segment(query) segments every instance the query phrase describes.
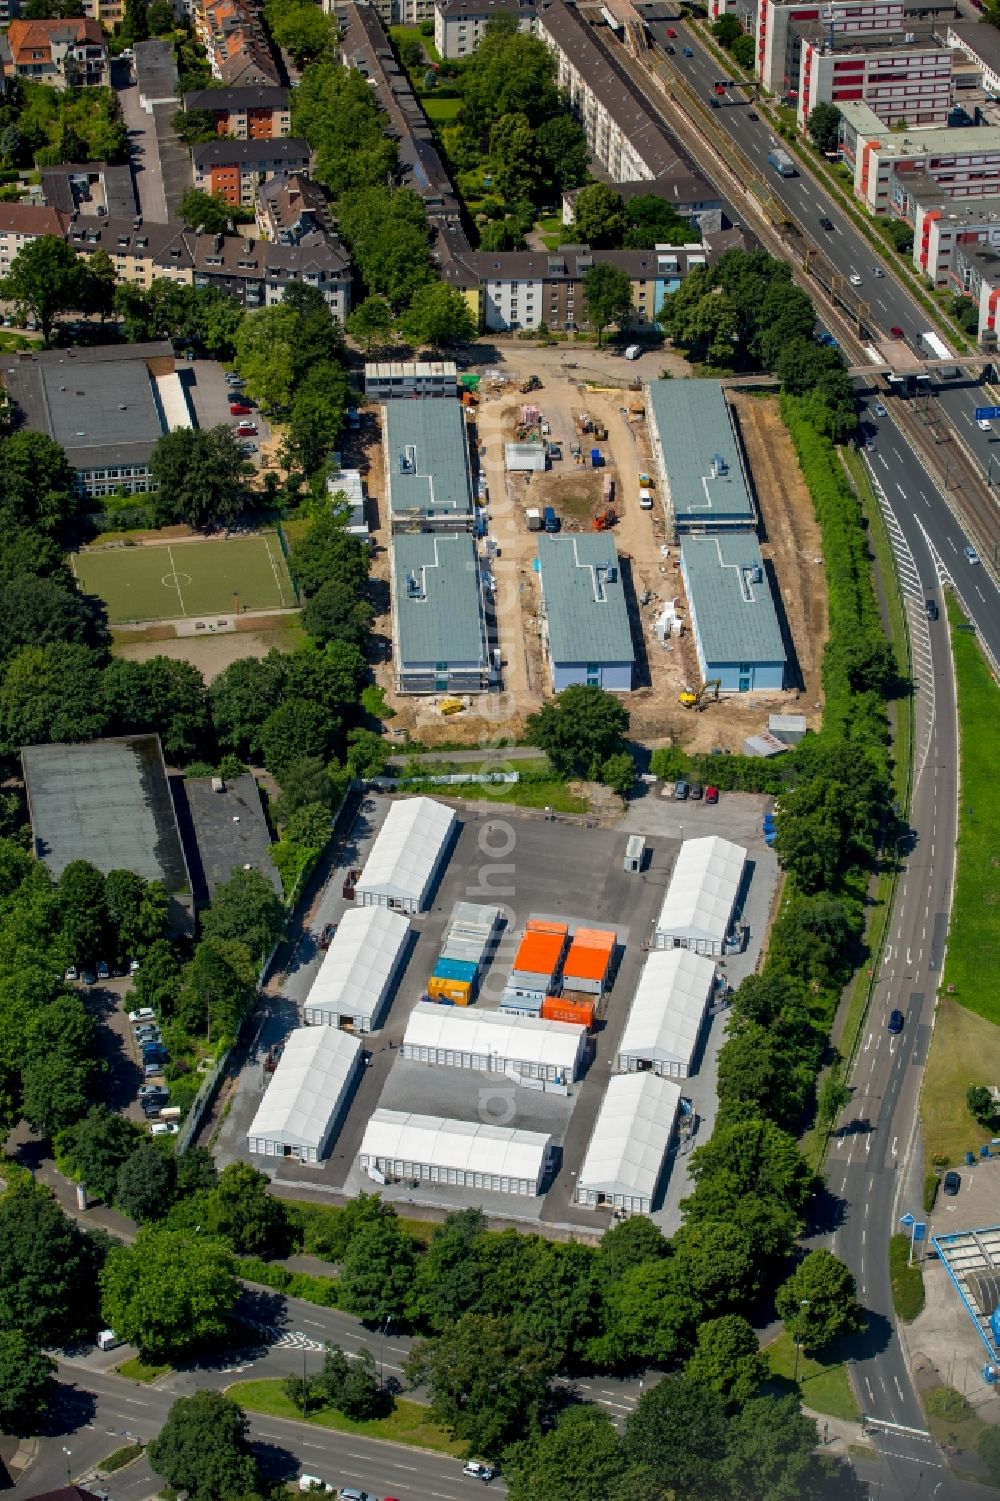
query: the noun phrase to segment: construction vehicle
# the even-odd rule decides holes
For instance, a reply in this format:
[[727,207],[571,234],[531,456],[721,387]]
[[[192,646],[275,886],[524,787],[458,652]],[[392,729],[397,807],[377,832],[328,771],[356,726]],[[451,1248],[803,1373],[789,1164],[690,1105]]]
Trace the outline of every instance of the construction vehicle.
[[447,717],[462,712],[465,706],[461,699],[449,698],[445,698],[438,703],[438,710],[441,715]]
[[684,707],[700,711],[705,709],[709,703],[718,701],[721,684],[721,679],[717,678],[709,680],[696,692],[685,690],[678,695],[678,702]]
[[531,375],[520,385],[520,391],[525,394],[542,388],[542,382],[537,375]]
[[598,532],[606,531],[616,525],[619,519],[617,512],[613,506],[609,506],[593,518],[592,529]]

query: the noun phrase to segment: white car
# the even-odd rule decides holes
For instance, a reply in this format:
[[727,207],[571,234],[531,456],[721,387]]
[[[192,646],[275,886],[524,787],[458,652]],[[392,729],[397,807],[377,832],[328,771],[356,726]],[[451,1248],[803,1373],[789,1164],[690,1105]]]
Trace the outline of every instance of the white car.
[[308,1474],[302,1474],[298,1481],[298,1487],[301,1492],[310,1492],[315,1491],[330,1494],[334,1493],[335,1487],[316,1476]]
[[964,549],[966,558],[970,565],[976,566],[980,564],[980,558],[975,548],[968,544]]
[[469,1461],[463,1467],[463,1475],[488,1482],[494,1479],[496,1475],[496,1471],[494,1467],[488,1464],[477,1461]]
[[863,283],[862,277],[853,269],[848,277],[851,285],[859,288]]
[[76,981],[78,978],[78,973],[77,969],[73,964],[66,969],[64,976],[64,980],[71,983]]
[[135,1025],[140,1025],[147,1022],[155,1022],[156,1018],[155,1011],[149,1007],[142,1007],[129,1012],[129,1021]]
[[178,1123],[160,1121],[154,1123],[150,1127],[150,1134],[153,1136],[159,1136],[176,1135],[179,1131]]

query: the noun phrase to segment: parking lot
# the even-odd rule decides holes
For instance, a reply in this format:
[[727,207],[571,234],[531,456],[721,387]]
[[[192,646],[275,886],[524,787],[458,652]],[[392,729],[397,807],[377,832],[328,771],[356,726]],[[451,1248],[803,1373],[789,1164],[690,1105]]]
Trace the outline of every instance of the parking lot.
[[246,440],[255,444],[256,452],[248,455],[259,466],[261,446],[271,439],[270,425],[255,404],[249,418],[245,419],[230,413],[230,404],[238,398],[225,381],[226,372],[221,364],[208,360],[195,360],[190,362],[178,361],[178,369],[187,391],[197,426],[206,429],[221,425],[235,427],[242,420],[250,420],[258,427],[258,434]]
[[[610,1217],[573,1204],[573,1180],[583,1159],[680,842],[691,835],[694,815],[679,819],[683,806],[655,797],[655,790],[614,829],[588,827],[584,820],[548,819],[526,811],[459,804],[460,832],[428,912],[413,918],[413,944],[383,1027],[364,1040],[371,1055],[330,1156],[315,1169],[289,1158],[274,1169],[275,1180],[352,1196],[373,1184],[357,1167],[357,1156],[369,1114],[379,1107],[509,1125],[550,1134],[561,1151],[561,1165],[545,1196],[537,1199],[488,1194],[485,1207],[495,1215],[600,1233]],[[620,956],[584,1077],[566,1096],[524,1088],[504,1076],[401,1061],[398,1051],[410,1012],[425,990],[455,904],[461,900],[502,905],[507,922],[480,991],[478,1007],[495,1010],[528,916],[558,918],[571,924],[615,927]],[[316,939],[324,923],[338,921],[344,909],[341,871],[336,872],[316,910],[313,932],[301,942],[279,998],[273,998],[253,1058],[239,1079],[216,1146],[219,1163],[246,1158],[246,1134],[266,1082],[262,1058],[297,1022],[321,957]],[[739,838],[751,852],[741,918],[751,929],[748,948],[721,961],[733,986],[755,967],[774,891],[777,868],[760,835],[761,798],[725,793],[718,807],[701,806],[695,831]],[[694,1143],[708,1138],[715,1113],[715,1055],[724,1035],[727,1012],[722,1008],[710,1020],[695,1074],[682,1085],[701,1121]],[[482,1191],[403,1183],[382,1187],[384,1197],[450,1209],[484,1201]],[[368,797],[347,843],[345,863],[362,866],[390,800]],[[685,1173],[673,1170],[655,1217],[667,1229],[679,1222],[679,1201],[688,1190]],[[624,871],[627,836],[636,826],[648,835],[647,866],[639,876]]]

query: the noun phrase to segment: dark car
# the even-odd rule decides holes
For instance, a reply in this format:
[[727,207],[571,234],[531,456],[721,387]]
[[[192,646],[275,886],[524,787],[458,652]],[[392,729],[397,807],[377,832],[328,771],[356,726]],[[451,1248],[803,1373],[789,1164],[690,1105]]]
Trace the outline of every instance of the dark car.
[[834,227],[832,220],[827,216],[821,216],[819,220],[820,227],[826,231],[833,231]]
[[333,937],[336,931],[336,924],[332,923],[327,923],[322,930],[319,941],[319,947],[324,951],[329,949]]
[[890,331],[890,335],[895,339],[902,339],[904,336],[904,330],[899,326],[891,326]]
[[168,1091],[165,1085],[159,1085],[154,1084],[140,1086],[139,1095],[140,1100],[147,1098],[160,1097],[166,1099],[168,1096]]
[[717,804],[719,800],[719,791],[717,787],[710,785],[705,788],[705,800],[707,804]]
[[898,1034],[902,1032],[904,1025],[904,1017],[902,1012],[895,1008],[891,1013],[887,1024],[890,1034]]
[[689,795],[692,800],[699,800],[703,798],[704,790],[702,784],[695,782],[690,785]]
[[684,780],[678,780],[674,786],[673,796],[675,800],[688,800],[690,789],[688,782]]
[[689,58],[693,58],[694,54],[693,50],[689,47],[684,47],[682,50],[684,57]]
[[670,55],[675,55],[675,47],[671,43],[667,43],[665,47],[665,51]]
[[959,1193],[961,1185],[961,1178],[959,1173],[954,1170],[949,1170],[944,1176],[942,1185],[944,1194],[948,1196],[954,1196]]
[[926,599],[926,613],[929,621],[937,621],[939,618],[939,608],[936,601],[932,598]]
[[752,121],[756,121],[759,120],[759,116],[757,112],[751,109],[748,113],[747,118]]

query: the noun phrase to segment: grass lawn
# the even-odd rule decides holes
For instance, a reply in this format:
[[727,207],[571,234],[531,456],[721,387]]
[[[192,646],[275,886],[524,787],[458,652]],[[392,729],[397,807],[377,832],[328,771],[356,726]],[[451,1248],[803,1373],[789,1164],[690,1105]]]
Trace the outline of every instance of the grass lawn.
[[565,784],[557,781],[511,784],[458,784],[444,789],[436,788],[434,784],[409,783],[407,790],[411,792],[422,790],[431,795],[436,791],[446,790],[450,795],[469,800],[536,808],[551,808],[554,812],[575,813],[587,813],[590,804],[584,797],[570,791]]
[[911,1322],[924,1310],[925,1294],[922,1273],[918,1264],[909,1265],[910,1243],[909,1237],[903,1233],[891,1236],[889,1247],[890,1276],[894,1309],[897,1317],[904,1322]]
[[572,237],[572,227],[564,226],[560,213],[539,217],[534,226],[535,231],[540,235],[547,249],[552,250],[558,249],[560,245]]
[[296,602],[288,568],[275,532],[222,540],[201,540],[78,553],[70,557],[71,568],[85,590],[106,601],[110,623],[216,615],[234,611],[234,596],[242,610],[294,607]]
[[147,1363],[137,1356],[115,1367],[115,1373],[127,1379],[143,1383],[152,1383],[172,1370],[171,1364],[167,1363],[156,1365]]
[[300,1422],[306,1421],[316,1426],[435,1451],[457,1457],[464,1452],[465,1444],[452,1440],[445,1429],[432,1420],[427,1407],[407,1399],[399,1399],[391,1415],[380,1419],[353,1421],[334,1409],[323,1409],[306,1419],[286,1395],[280,1379],[235,1382],[226,1392],[246,1410]]
[[1000,707],[1000,695],[973,635],[955,628],[966,623],[958,606],[949,598],[948,605],[957,678],[961,747],[961,799],[959,808],[957,876],[943,988],[964,1006],[994,1022],[1000,1022],[1000,990],[983,981],[1000,967],[1000,780],[996,777],[994,742]]
[[[797,1390],[803,1405],[816,1412],[847,1421],[857,1420],[860,1416],[849,1382],[846,1364],[835,1356],[827,1362],[800,1351],[797,1369]],[[795,1366],[795,1343],[785,1330],[763,1351],[768,1360],[772,1375],[782,1387],[788,1390],[796,1390],[792,1377]]]
[[424,36],[421,32],[419,26],[392,25],[389,29],[392,40],[398,46],[400,42],[406,39],[415,40],[423,49],[427,57],[433,62],[440,63],[440,56],[435,46],[433,36]]
[[991,1022],[965,1009],[950,997],[941,996],[938,1002],[933,1034],[921,1095],[921,1109],[926,1159],[941,1166],[962,1162],[966,1150],[976,1151],[991,1139],[992,1133],[977,1124],[966,1108],[965,1097],[970,1084],[992,1085],[1000,1078],[1000,1029]]
[[421,99],[421,105],[431,123],[450,124],[456,119],[462,107],[463,100],[456,98],[436,98],[434,91],[424,93]]
[[145,1446],[140,1441],[116,1449],[95,1467],[105,1474],[113,1473],[131,1463],[143,1454]]

